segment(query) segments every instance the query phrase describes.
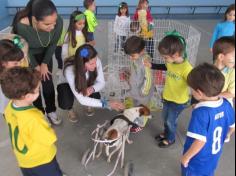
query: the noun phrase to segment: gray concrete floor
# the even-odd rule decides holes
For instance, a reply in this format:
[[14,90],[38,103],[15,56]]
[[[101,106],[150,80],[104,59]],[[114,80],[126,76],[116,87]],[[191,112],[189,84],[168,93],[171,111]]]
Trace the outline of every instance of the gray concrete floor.
[[[125,158],[127,162],[130,160],[134,163],[136,176],[180,176],[180,157],[183,149],[183,145],[187,128],[191,113],[191,109],[186,109],[181,115],[179,122],[176,144],[167,149],[159,149],[153,137],[163,130],[160,112],[154,113],[154,117],[148,124],[144,130],[140,134],[131,135],[131,139],[135,142],[131,145],[127,145]],[[95,117],[86,117],[83,108],[76,103],[75,106],[79,119],[79,123],[73,124],[68,121],[66,112],[58,109],[57,113],[63,120],[63,124],[53,128],[56,130],[58,138],[58,153],[57,157],[62,169],[70,176],[105,176],[112,169],[114,162],[111,164],[107,164],[104,157],[89,163],[87,170],[81,165],[81,158],[84,152],[90,147],[92,147],[92,143],[90,138],[90,134],[96,125],[112,118],[117,113],[104,110],[97,110]],[[3,119],[0,117],[0,176],[20,176],[21,174],[19,170],[9,142],[8,131]],[[178,20],[184,23],[191,24],[199,30],[200,30],[202,34],[198,57],[197,63],[200,63],[204,61],[211,62],[212,58],[208,46],[213,28],[218,21],[219,20]],[[232,136],[232,141],[228,144],[226,144],[218,167],[216,172],[216,176],[235,176],[235,138]],[[96,35],[97,44],[97,48],[104,65],[107,63],[107,43],[108,39],[107,34],[107,21],[100,21],[100,25]],[[123,170],[119,168],[114,176],[123,176]]]

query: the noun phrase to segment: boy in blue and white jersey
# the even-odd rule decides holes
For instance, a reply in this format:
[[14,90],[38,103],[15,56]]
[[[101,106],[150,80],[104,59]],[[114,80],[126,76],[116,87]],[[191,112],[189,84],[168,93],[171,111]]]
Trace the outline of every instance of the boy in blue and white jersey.
[[231,136],[235,129],[235,114],[234,110],[229,102],[225,99],[219,97],[224,85],[225,80],[223,74],[213,65],[205,63],[198,66],[191,71],[188,77],[188,85],[191,87],[194,98],[198,100],[199,102],[193,110],[192,115],[187,134],[186,142],[185,142],[183,155],[181,159],[182,167],[182,176],[213,176],[223,149],[224,142],[227,136],[227,134]]

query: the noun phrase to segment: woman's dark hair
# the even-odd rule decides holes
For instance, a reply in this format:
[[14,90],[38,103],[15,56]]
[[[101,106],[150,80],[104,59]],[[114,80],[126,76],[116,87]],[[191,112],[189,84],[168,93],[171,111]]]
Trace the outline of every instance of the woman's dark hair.
[[44,18],[53,14],[56,12],[57,12],[57,10],[54,4],[51,0],[30,0],[24,9],[16,13],[16,14],[13,20],[12,27],[13,27],[12,31],[13,33],[17,33],[17,24],[22,18],[27,17],[32,18],[33,15],[35,17],[37,21],[42,21]]
[[23,51],[14,44],[13,41],[6,39],[2,40],[0,40],[0,76],[1,74],[4,70],[3,64],[10,61],[20,61],[24,58],[24,54]]
[[89,78],[90,79],[86,80],[86,71],[85,64],[96,57],[98,53],[97,52],[94,48],[94,47],[88,44],[85,44],[81,46],[76,50],[75,56],[69,58],[65,61],[65,65],[64,70],[69,66],[73,65],[74,66],[75,82],[75,89],[78,93],[82,93],[85,97],[87,92],[87,88],[93,85],[94,85],[95,81],[97,77],[97,69],[94,70],[96,71],[90,72],[89,73]]
[[125,2],[121,2],[119,5],[118,12],[118,16],[121,16],[121,14],[120,10],[124,8],[127,9],[126,16],[129,17],[129,11],[128,4]]
[[189,74],[187,80],[188,85],[194,90],[196,91],[199,90],[209,97],[214,97],[220,94],[221,93],[224,86],[225,81],[225,77],[217,67],[211,64],[207,63],[204,63],[194,68]]
[[[70,41],[71,41],[73,49],[74,48],[75,48],[77,44],[76,37],[76,29],[75,25],[77,21],[76,19],[75,19],[77,15],[84,14],[80,11],[75,11],[71,14],[70,19],[70,23],[68,29],[68,36]],[[86,18],[85,19],[85,26],[82,31],[83,34],[85,38],[86,42],[90,42],[88,40],[88,26]]]
[[227,21],[227,16],[231,11],[235,11],[235,4],[231,4],[227,9],[224,15],[224,21]]

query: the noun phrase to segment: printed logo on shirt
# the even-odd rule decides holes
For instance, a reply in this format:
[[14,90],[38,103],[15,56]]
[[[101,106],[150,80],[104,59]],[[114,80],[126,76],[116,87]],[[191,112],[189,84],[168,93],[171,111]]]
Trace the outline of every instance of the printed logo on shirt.
[[25,144],[24,147],[21,149],[19,148],[18,143],[19,133],[19,129],[17,125],[14,130],[12,129],[11,124],[8,123],[10,138],[11,139],[12,147],[16,149],[19,153],[24,154],[26,154],[28,152],[28,148]]
[[178,80],[176,81],[181,80],[181,77],[180,76],[175,74],[175,73],[168,71],[167,70],[166,75],[173,79]]
[[224,112],[221,112],[215,115],[215,120],[216,120],[220,119],[224,117]]

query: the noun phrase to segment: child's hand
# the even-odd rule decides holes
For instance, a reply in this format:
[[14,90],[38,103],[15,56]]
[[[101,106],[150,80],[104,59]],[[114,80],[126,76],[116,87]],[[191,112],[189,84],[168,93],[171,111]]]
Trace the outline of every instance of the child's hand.
[[143,62],[145,67],[151,68],[152,66],[152,65],[148,59],[144,59],[144,61]]
[[181,159],[181,164],[186,168],[187,168],[189,163],[189,160],[184,154]]
[[230,141],[230,135],[227,135],[226,139],[225,139],[224,143],[229,143]]
[[209,50],[212,54],[213,50],[211,47]]
[[115,110],[118,111],[124,110],[125,108],[124,104],[120,102],[116,101],[111,101],[110,103],[109,101],[109,106],[110,108]]
[[89,87],[88,89],[87,87],[87,97],[88,97],[94,93],[95,91],[93,87]]

